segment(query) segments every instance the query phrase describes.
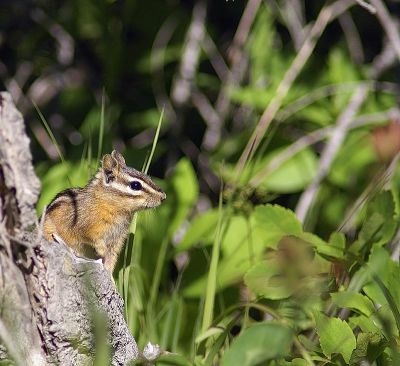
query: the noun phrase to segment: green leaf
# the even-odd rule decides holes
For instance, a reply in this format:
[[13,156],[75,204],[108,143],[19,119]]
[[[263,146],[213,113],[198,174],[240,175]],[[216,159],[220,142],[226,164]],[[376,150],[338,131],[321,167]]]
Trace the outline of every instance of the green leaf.
[[233,342],[230,348],[224,354],[221,361],[221,366],[248,366],[257,365],[268,360],[276,359],[287,356],[289,353],[292,342],[292,331],[288,328],[282,325],[273,323],[262,323],[250,327],[244,330]]
[[[221,289],[242,279],[244,274],[261,259],[266,248],[277,249],[279,242],[285,237],[290,237],[294,240],[299,240],[311,244],[318,253],[330,258],[343,258],[342,248],[338,248],[327,243],[315,235],[303,232],[301,225],[294,213],[290,210],[277,205],[266,204],[258,206],[249,218],[239,215],[233,216],[228,224],[221,246],[222,255],[218,268],[217,287]],[[205,278],[204,275],[185,286],[184,292],[185,296],[192,297],[200,296],[204,292]],[[205,219],[204,226],[200,225],[194,229],[196,240],[200,240],[201,231],[209,224]],[[283,291],[280,295],[273,291],[271,296],[285,297]],[[186,244],[195,245],[188,237]],[[209,240],[205,234],[205,240]]]
[[294,236],[300,236],[303,232],[301,224],[294,213],[290,210],[278,205],[267,204],[263,206],[257,206],[254,213],[254,218],[256,222],[263,230],[269,243],[269,246],[276,248],[279,241],[283,236],[293,235]]
[[387,345],[387,343],[382,335],[378,333],[360,333],[357,338],[357,345],[351,356],[350,363],[351,366],[361,365],[362,361],[367,361],[371,364],[375,361],[382,352]]
[[273,261],[262,261],[251,268],[244,277],[245,283],[254,293],[269,299],[275,299],[273,300],[288,298],[292,292],[288,287],[284,279],[280,278],[281,270],[279,264]]
[[304,119],[313,123],[320,126],[325,126],[329,125],[334,117],[332,114],[331,106],[328,100],[319,100],[318,103],[311,104],[300,110],[296,114],[296,118],[300,119]]
[[366,220],[361,229],[359,235],[359,239],[363,242],[371,242],[375,245],[385,245],[393,236],[397,226],[394,218],[395,210],[393,197],[390,191],[386,191],[379,194],[368,204]]
[[296,358],[289,362],[286,362],[282,365],[287,366],[309,366],[309,364],[306,360],[298,358]]
[[184,366],[192,366],[191,362],[181,355],[177,354],[166,354],[168,355],[163,355],[158,358],[157,361],[157,365],[161,366],[164,365]]
[[376,161],[376,155],[370,140],[370,132],[363,130],[357,130],[349,133],[333,162],[332,168],[330,169],[329,176],[329,180],[341,188],[348,190],[360,181],[358,180],[355,181],[355,177],[362,177],[368,166],[369,166]]
[[330,235],[329,240],[329,245],[330,245],[342,251],[342,253],[345,249],[346,245],[346,239],[344,234],[340,232],[334,232]]
[[175,212],[169,223],[170,231],[171,236],[179,228],[183,221],[187,216],[190,210],[197,199],[198,195],[198,184],[195,172],[189,160],[183,157],[176,166],[171,181],[171,188],[173,189],[175,202]]
[[205,332],[201,333],[196,337],[195,342],[197,344],[198,344],[209,338],[220,334],[224,332],[224,329],[221,327],[209,327]]
[[255,86],[244,86],[242,87],[237,87],[233,88],[230,92],[230,97],[233,102],[239,103],[245,106],[251,107],[256,109],[260,111],[264,110],[266,106],[270,101],[274,95],[273,90],[269,89],[262,88]]
[[315,312],[315,317],[317,329],[320,339],[320,344],[324,354],[328,357],[335,353],[341,354],[346,362],[349,362],[352,353],[356,346],[356,339],[348,323],[337,318],[330,318],[319,312]]
[[[279,80],[281,75],[275,75],[282,73],[285,69],[280,65],[279,71],[273,66],[273,60],[282,58],[282,55],[278,52],[271,53],[269,50],[273,49],[275,40],[277,36],[274,24],[274,16],[272,11],[267,7],[263,8],[260,8],[257,14],[254,24],[252,33],[250,35],[248,46],[252,66],[250,69],[252,84],[260,84],[268,75],[268,79],[273,78]],[[275,72],[274,76],[271,74],[272,68]]]
[[178,252],[186,250],[200,243],[204,245],[211,244],[214,236],[217,225],[218,219],[218,210],[212,209],[196,216],[192,221],[177,249]]
[[[336,48],[331,51],[329,56],[328,65],[328,72],[329,82],[333,84],[337,84],[345,82],[357,81],[359,77],[358,69],[356,68],[346,52],[345,52],[340,48]],[[351,90],[349,90],[349,93],[343,93],[337,94],[332,97],[332,104],[335,109],[338,113],[346,106],[350,97]]]
[[[275,170],[268,174],[260,185],[262,187],[274,193],[288,193],[301,191],[304,188],[311,182],[315,174],[317,167],[317,159],[314,153],[309,149],[303,149],[288,160],[284,162]],[[273,156],[277,155],[277,151],[266,157],[270,160]],[[265,166],[265,162],[261,163]]]
[[[257,225],[253,217],[247,218],[241,215],[236,215],[230,219],[222,240],[221,247],[222,255],[218,267],[218,274],[217,283],[218,289],[223,288],[230,284],[242,279],[242,277],[250,267],[260,259],[266,247],[276,246],[275,241],[271,241],[269,235],[261,225]],[[184,292],[186,296],[192,297],[201,296],[206,285],[205,278],[205,274],[190,284],[186,286]]]
[[369,257],[367,265],[365,266],[365,270],[367,275],[363,285],[363,290],[369,298],[371,298],[374,303],[380,305],[387,304],[387,301],[377,282],[373,280],[373,276],[378,276],[384,284],[388,284],[391,274],[394,270],[395,263],[391,259],[389,254],[384,248],[378,247],[374,247]]
[[340,292],[331,294],[332,299],[334,303],[340,307],[344,308],[348,308],[354,310],[367,316],[370,316],[375,310],[374,306],[370,299],[363,295],[359,293],[350,291],[346,291],[344,292]]
[[[265,157],[256,162],[254,166],[247,166],[241,175],[240,183],[243,185],[247,184],[250,179],[262,173],[259,184],[260,187],[274,193],[289,193],[301,191],[311,182],[315,174],[317,167],[317,158],[315,154],[312,150],[307,148],[300,151],[287,160],[282,162],[272,170],[262,174],[263,169],[267,166],[272,159],[285,152],[286,149],[279,148],[265,156]],[[234,179],[234,170],[233,165],[225,165],[223,171],[224,177],[228,180]],[[290,146],[286,148],[291,149]]]
[[333,258],[340,259],[344,257],[343,250],[341,244],[337,247],[335,242],[331,244],[326,242],[317,236],[311,233],[302,233],[299,237],[303,240],[311,244],[315,249],[322,257],[329,258]]
[[362,315],[358,316],[353,316],[349,318],[349,323],[353,330],[356,326],[360,328],[362,332],[369,333],[381,333],[381,332],[380,328],[376,325],[373,319],[373,317],[369,317]]

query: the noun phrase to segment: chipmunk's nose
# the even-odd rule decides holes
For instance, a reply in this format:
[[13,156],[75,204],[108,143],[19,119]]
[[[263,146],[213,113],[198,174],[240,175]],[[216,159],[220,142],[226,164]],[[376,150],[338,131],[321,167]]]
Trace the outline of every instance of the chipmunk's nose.
[[161,201],[164,201],[165,200],[167,196],[166,197],[166,193],[162,192],[161,199]]

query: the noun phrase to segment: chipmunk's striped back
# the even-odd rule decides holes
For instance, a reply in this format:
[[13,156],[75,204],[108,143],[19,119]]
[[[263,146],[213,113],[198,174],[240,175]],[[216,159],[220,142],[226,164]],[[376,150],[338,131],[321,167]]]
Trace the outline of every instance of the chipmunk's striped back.
[[47,239],[52,240],[54,234],[59,235],[78,255],[89,256],[88,247],[93,248],[96,256],[103,258],[106,268],[112,272],[128,232],[130,222],[134,213],[139,210],[156,207],[166,198],[165,193],[145,174],[127,166],[123,157],[116,150],[110,154],[105,155],[102,160],[102,166],[97,173],[84,188],[71,188],[57,194],[46,210],[44,221],[44,232]]

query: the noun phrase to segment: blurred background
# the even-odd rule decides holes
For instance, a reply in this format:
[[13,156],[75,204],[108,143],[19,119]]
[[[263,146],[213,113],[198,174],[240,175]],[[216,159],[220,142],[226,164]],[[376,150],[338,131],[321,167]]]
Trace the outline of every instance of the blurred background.
[[[305,310],[311,304],[322,310],[327,299],[293,298],[292,282],[278,285],[292,290],[273,294],[251,281],[252,271],[244,283],[246,273],[261,261],[271,261],[271,250],[279,268],[290,266],[294,258],[301,257],[307,265],[308,255],[293,248],[293,239],[281,239],[286,235],[298,235],[297,240],[310,242],[321,258],[310,271],[332,280],[331,263],[335,263],[336,281],[354,268],[353,258],[358,255],[366,261],[371,246],[344,260],[348,243],[357,240],[359,231],[367,217],[368,203],[388,187],[397,192],[400,177],[397,165],[400,142],[399,86],[400,78],[400,2],[396,0],[351,1],[289,0],[140,1],[132,0],[0,0],[0,89],[9,91],[25,119],[37,172],[42,181],[43,190],[38,206],[38,214],[57,192],[71,185],[84,185],[95,170],[101,154],[117,149],[124,155],[128,165],[141,169],[149,155],[159,121],[164,110],[159,138],[149,172],[169,194],[164,207],[139,217],[137,230],[128,243],[117,279],[126,303],[126,313],[131,329],[142,344],[149,340],[200,364],[213,352],[212,360],[223,352],[225,340],[212,352],[215,333],[203,335],[211,325],[222,324],[232,338],[254,321],[266,320],[264,309],[248,309],[232,322],[230,307],[258,299],[291,320],[299,333],[310,331],[310,313]],[[324,252],[321,245],[331,237],[337,231],[341,254]],[[285,226],[289,219],[320,238],[305,237]],[[291,214],[267,203],[278,204],[295,212]],[[387,238],[385,245],[396,235],[394,223],[393,232]],[[307,268],[296,268],[306,277]],[[271,272],[262,281],[267,287]],[[315,352],[308,343],[305,352]],[[301,309],[292,310],[297,301]],[[390,253],[398,253],[398,245]]]
[[[105,115],[101,147],[103,153],[117,147],[132,166],[141,167],[151,146],[162,108],[165,112],[160,138],[150,172],[159,178],[168,174],[182,156],[186,157],[194,168],[204,202],[213,205],[218,201],[220,174],[227,175],[241,154],[262,114],[275,94],[278,86],[311,28],[323,4],[319,1],[201,1],[153,1],[149,4],[137,1],[53,1],[3,0],[1,4],[0,65],[1,88],[9,91],[26,119],[36,164],[41,174],[59,161],[59,154],[34,107],[34,102],[45,118],[63,155],[71,162],[81,161],[82,157],[97,157],[102,104]],[[334,124],[358,83],[369,80],[380,81],[370,85],[368,99],[364,101],[361,112],[384,112],[395,106],[399,69],[394,50],[390,52],[387,37],[375,15],[358,6],[342,13],[323,31],[317,45],[282,102],[277,115],[263,141],[263,151],[259,155],[262,159],[317,129]],[[301,154],[298,169],[288,176],[265,173],[258,181],[257,187],[266,187],[266,194],[279,194],[278,200],[293,208],[298,198],[297,194],[309,183],[315,169],[324,136]],[[346,207],[346,199],[338,188],[344,185],[356,194],[363,189],[374,169],[366,169],[354,172],[348,150],[345,160],[337,163],[339,167],[331,172],[336,183],[325,189],[337,199],[332,210]],[[375,143],[359,137],[348,148],[361,154],[361,150],[377,147],[375,157],[372,151],[363,163],[364,168],[390,158],[391,152],[383,148],[386,135],[382,130],[375,135]],[[387,1],[389,13],[398,14],[400,6],[397,1]],[[396,119],[384,113],[368,124]]]

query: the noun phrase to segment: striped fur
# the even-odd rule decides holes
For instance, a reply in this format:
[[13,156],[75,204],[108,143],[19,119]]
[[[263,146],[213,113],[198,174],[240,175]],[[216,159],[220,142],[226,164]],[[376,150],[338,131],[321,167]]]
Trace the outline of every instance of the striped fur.
[[[68,189],[59,193],[47,207],[44,220],[44,233],[47,240],[52,240],[52,235],[57,233],[79,256],[88,256],[91,251],[89,247],[93,248],[97,257],[103,258],[105,267],[112,272],[127,235],[130,223],[135,212],[144,209],[156,207],[166,198],[165,193],[145,174],[127,166],[122,156],[114,150],[112,155],[108,154],[103,157],[102,166],[97,173],[85,187]],[[138,181],[142,185],[142,190],[133,190],[129,185],[134,181]]]

